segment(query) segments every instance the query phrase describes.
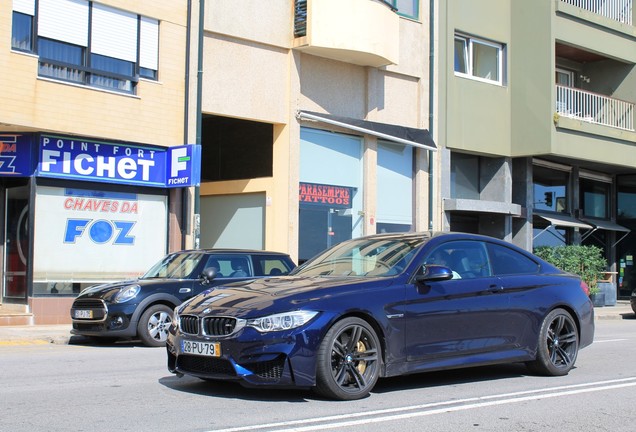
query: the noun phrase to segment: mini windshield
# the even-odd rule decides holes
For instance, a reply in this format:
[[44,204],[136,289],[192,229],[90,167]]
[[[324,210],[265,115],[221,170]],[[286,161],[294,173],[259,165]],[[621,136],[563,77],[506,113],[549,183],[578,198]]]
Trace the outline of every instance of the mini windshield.
[[205,254],[196,252],[190,253],[180,253],[168,255],[150,269],[142,278],[143,279],[157,278],[182,279],[192,278],[192,274]]
[[347,241],[333,247],[295,270],[292,274],[306,276],[366,276],[370,277],[396,275],[402,272],[422,245],[427,239],[421,236],[368,238],[364,238]]

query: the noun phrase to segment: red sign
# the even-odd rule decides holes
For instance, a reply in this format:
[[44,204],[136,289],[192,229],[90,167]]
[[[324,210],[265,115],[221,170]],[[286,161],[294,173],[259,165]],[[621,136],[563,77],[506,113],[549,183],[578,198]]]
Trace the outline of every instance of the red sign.
[[352,208],[352,196],[353,188],[349,187],[330,185],[326,185],[307,183],[299,183],[299,199],[301,204],[308,204],[324,206],[331,208]]

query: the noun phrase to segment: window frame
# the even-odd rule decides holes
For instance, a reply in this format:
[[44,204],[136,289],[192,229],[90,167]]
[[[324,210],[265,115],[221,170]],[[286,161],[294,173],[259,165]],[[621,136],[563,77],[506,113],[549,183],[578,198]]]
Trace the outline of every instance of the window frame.
[[[398,15],[417,20],[419,19],[419,0],[390,0],[391,3],[396,10]],[[414,15],[401,11],[399,5],[402,4],[411,2],[414,11]]]
[[[11,43],[11,49],[17,51],[27,53],[34,53],[35,49],[37,35],[35,33],[35,23],[34,16],[28,14],[13,10],[12,12]],[[29,27],[28,32],[30,37],[29,44],[29,48],[22,48],[14,45],[14,38],[16,26],[16,15],[23,17],[27,17],[29,20]]]
[[[482,82],[502,86],[505,84],[504,73],[505,44],[500,43],[459,33],[456,33],[454,37],[454,75]],[[497,79],[491,79],[482,77],[475,75],[474,54],[476,44],[496,49],[497,50],[496,65]],[[457,48],[456,44],[458,40],[463,42],[462,58],[466,67],[466,72],[457,70]]]
[[[136,39],[134,43],[137,52],[135,61],[125,60],[121,57],[112,57],[93,51],[90,35],[93,31],[93,8],[101,4],[88,0],[88,19],[86,23],[89,40],[87,44],[78,45],[68,40],[63,40],[62,33],[57,34],[51,36],[39,33],[38,27],[41,11],[36,7],[31,15],[21,10],[12,9],[11,49],[23,53],[35,54],[38,58],[38,77],[74,84],[93,89],[111,91],[124,94],[135,95],[140,78],[151,81],[158,81],[158,53],[150,53],[150,63],[145,60],[145,67],[140,66],[144,62],[142,50],[149,47],[159,49],[159,21],[134,12],[126,11],[108,7],[112,11],[118,11],[136,19]],[[63,48],[58,47],[61,57],[55,58],[55,54],[46,56],[42,55],[41,44],[45,41],[50,41],[56,44],[67,45],[73,47],[80,47],[82,51],[80,64],[64,61]],[[30,34],[30,48],[22,48],[14,44],[14,32],[19,28],[22,36],[28,30]],[[21,24],[25,24],[23,17],[30,18],[30,30],[22,25],[15,27],[16,16],[20,17]],[[122,62],[129,63],[132,74],[121,73],[122,69],[127,69]],[[95,68],[95,56],[99,56],[101,62],[105,67]],[[142,38],[154,37],[158,39],[142,45]],[[150,32],[147,25],[144,34],[141,23],[145,20],[150,23]],[[156,27],[153,31],[152,25]]]
[[[504,276],[525,275],[539,274],[541,266],[538,261],[529,256],[519,252],[509,247],[495,243],[487,242],[488,257],[492,275],[496,277]],[[516,267],[512,271],[501,271],[500,267],[502,262],[498,257],[499,251],[503,255],[505,255],[513,260],[517,263],[523,262],[532,264],[533,272],[520,266]],[[510,270],[510,268],[505,269]]]

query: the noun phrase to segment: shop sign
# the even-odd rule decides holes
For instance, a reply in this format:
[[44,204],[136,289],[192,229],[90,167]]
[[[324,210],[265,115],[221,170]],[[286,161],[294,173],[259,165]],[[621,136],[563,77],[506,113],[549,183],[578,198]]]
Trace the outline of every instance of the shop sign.
[[68,137],[41,135],[39,142],[39,158],[37,176],[123,184],[160,187],[184,187],[198,185],[200,181],[200,147],[191,145],[163,148],[121,143],[94,141]]
[[32,143],[32,136],[29,134],[0,134],[0,176],[18,176],[25,177],[33,174]]
[[172,147],[168,148],[167,171],[166,187],[170,188],[175,187],[198,186],[200,183],[200,172],[201,146],[195,145],[183,145],[185,146]]
[[34,243],[34,282],[50,282],[65,281],[86,282],[109,279],[124,279],[138,275],[146,270],[166,253],[167,235],[167,196],[72,188],[58,188],[39,185],[36,192]]
[[309,183],[301,183],[299,185],[299,200],[301,205],[312,205],[336,209],[340,208],[345,209],[352,208],[352,199],[355,188],[343,186],[329,185]]

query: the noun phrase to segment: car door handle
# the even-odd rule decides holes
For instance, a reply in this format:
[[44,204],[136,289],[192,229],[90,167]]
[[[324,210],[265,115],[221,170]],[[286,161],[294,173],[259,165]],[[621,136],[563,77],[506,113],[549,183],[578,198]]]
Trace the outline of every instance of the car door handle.
[[186,293],[190,293],[192,291],[191,288],[184,287],[186,288],[180,288],[179,291],[180,294]]
[[489,289],[492,293],[496,293],[504,291],[503,290],[503,286],[495,284],[491,284],[493,285],[490,285]]

